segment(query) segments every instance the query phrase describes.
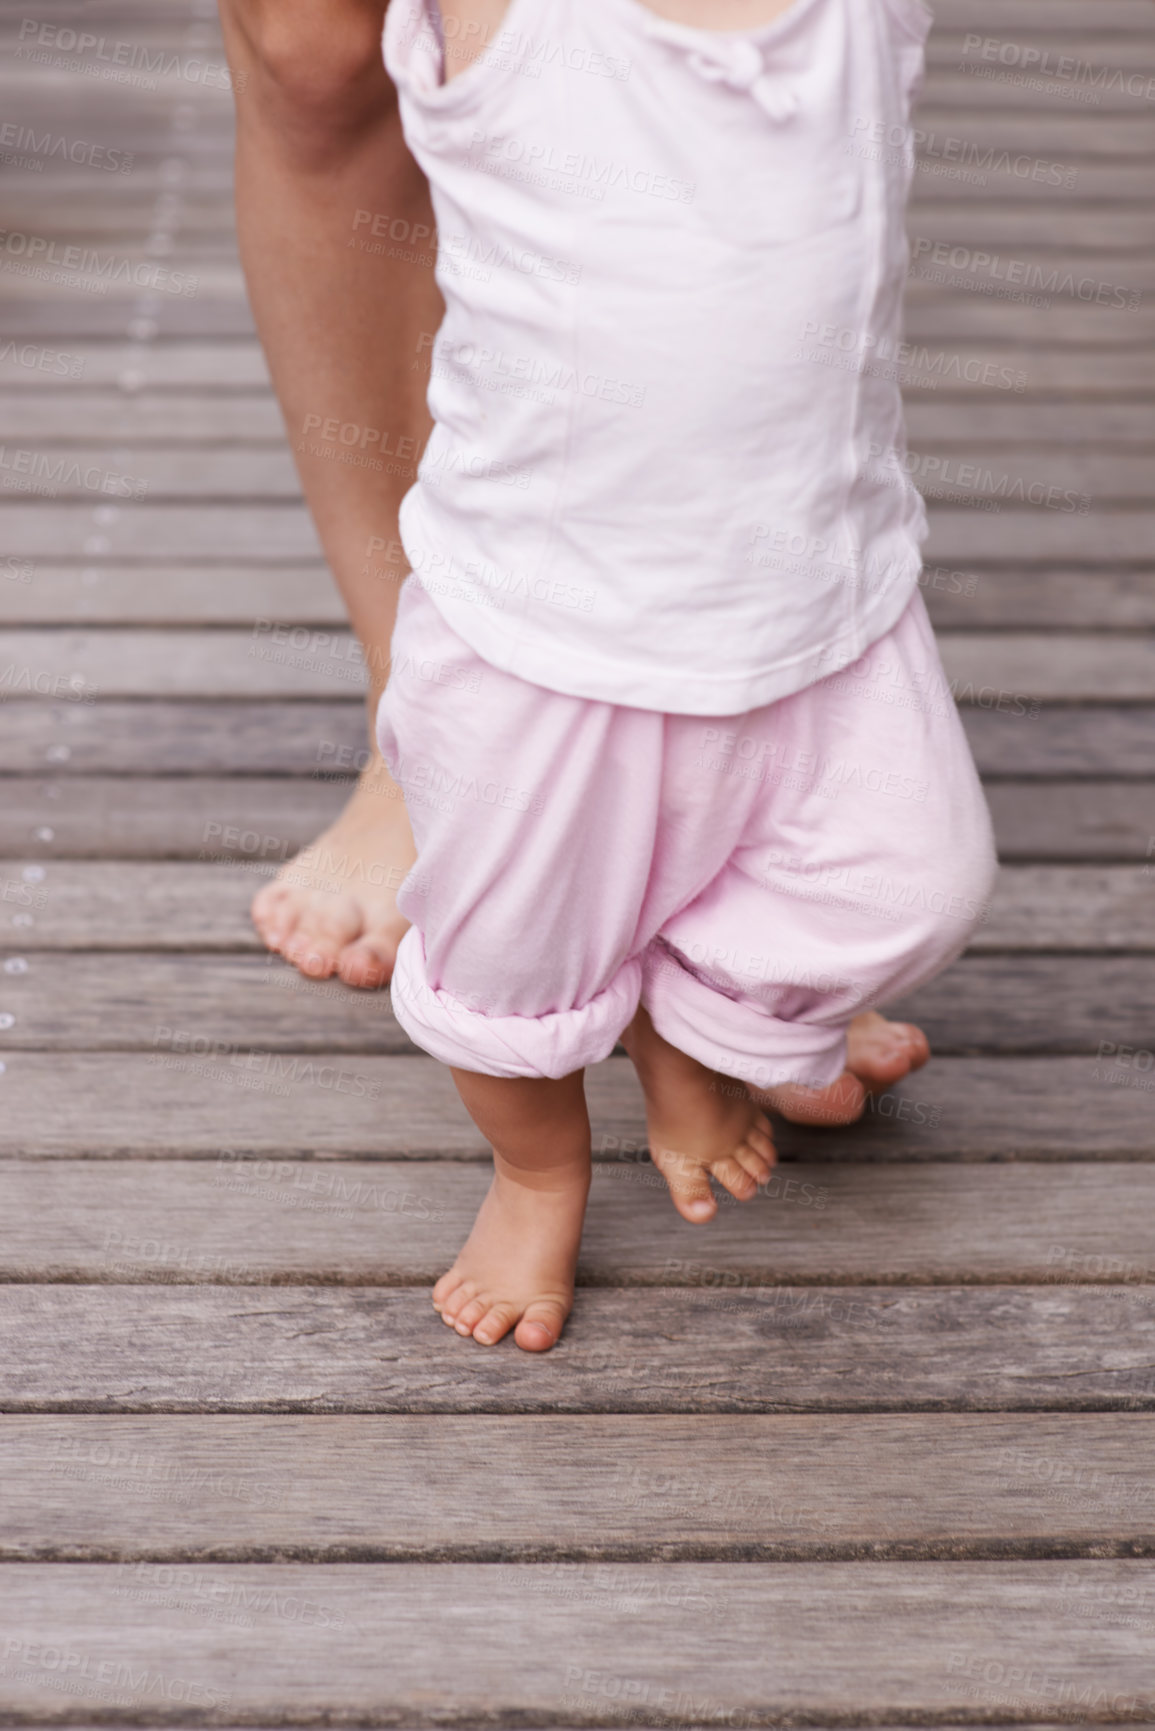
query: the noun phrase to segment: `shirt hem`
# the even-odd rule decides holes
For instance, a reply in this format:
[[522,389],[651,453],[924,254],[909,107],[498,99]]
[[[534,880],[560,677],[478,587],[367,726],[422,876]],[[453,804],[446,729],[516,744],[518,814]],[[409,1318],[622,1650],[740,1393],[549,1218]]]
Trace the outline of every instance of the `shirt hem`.
[[486,629],[485,612],[475,604],[437,593],[436,585],[427,587],[416,572],[411,579],[422,587],[448,625],[474,653],[502,672],[562,695],[668,714],[715,716],[741,714],[793,695],[845,669],[896,626],[917,590],[922,561],[920,556],[907,575],[895,580],[868,615],[859,618],[850,632],[820,643],[800,657],[751,673],[724,677],[683,673],[670,677],[656,677],[653,667],[578,658],[555,642],[511,641],[509,637]]

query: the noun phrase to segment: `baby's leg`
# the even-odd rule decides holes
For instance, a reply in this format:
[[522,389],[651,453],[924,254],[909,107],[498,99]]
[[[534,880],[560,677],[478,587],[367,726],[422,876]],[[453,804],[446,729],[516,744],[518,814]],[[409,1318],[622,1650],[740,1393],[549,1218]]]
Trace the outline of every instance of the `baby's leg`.
[[494,1147],[494,1179],[469,1237],[454,1265],[434,1286],[433,1303],[448,1326],[489,1346],[514,1328],[516,1344],[528,1351],[544,1351],[555,1345],[573,1302],[574,1277],[590,1180],[590,1132],[581,1071],[561,1079],[502,1078],[454,1069],[453,1076],[466,1109]]
[[[628,1037],[647,1095],[654,1158],[665,1170],[674,1148],[681,1157],[674,1200],[693,1186],[704,1203],[705,1171],[686,1171],[703,1148],[728,1153],[735,1123],[761,1105],[799,1123],[840,1126],[861,1117],[871,1092],[894,1084],[930,1056],[921,1031],[864,1008],[905,994],[955,959],[981,916],[992,885],[993,853],[986,804],[918,596],[897,626],[850,670],[713,731],[715,755],[692,760],[730,778],[742,760],[761,771],[743,839],[706,890],[666,922],[647,954],[643,1006]],[[723,1111],[717,1072],[734,1078],[734,1107]],[[688,750],[697,744],[689,719],[683,722]]]
[[751,1199],[770,1174],[776,1158],[767,1117],[744,1084],[729,1079],[670,1044],[658,1034],[645,1008],[640,1008],[622,1038],[636,1069],[645,1096],[650,1157],[667,1181],[675,1207],[689,1222],[702,1223],[716,1215],[717,1205],[709,1180],[713,1177],[740,1202]]

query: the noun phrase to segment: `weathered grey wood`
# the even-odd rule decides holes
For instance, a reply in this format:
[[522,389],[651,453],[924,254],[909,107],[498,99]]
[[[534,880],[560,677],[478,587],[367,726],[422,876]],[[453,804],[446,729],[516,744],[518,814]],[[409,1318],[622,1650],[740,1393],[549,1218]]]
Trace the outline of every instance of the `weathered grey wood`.
[[[238,1052],[214,1055],[190,1053],[71,1054],[67,1062],[68,1088],[61,1088],[61,1059],[52,1053],[10,1052],[1,1079],[0,1157],[218,1157],[223,1148],[254,1155],[485,1159],[488,1148],[463,1112],[446,1069],[423,1057]],[[775,1129],[780,1152],[814,1161],[1149,1159],[1155,1157],[1146,1058],[941,1058],[874,1102],[858,1125],[836,1130],[807,1130],[784,1124]],[[631,1160],[647,1147],[641,1097],[627,1059],[610,1059],[587,1075],[595,1158]]]
[[[941,286],[933,275],[911,278],[904,322],[905,340],[910,343],[973,343],[1012,344],[1027,358],[1034,348],[1069,343],[1090,349],[1123,350],[1142,346],[1155,326],[1151,308],[1144,304],[1148,297],[1137,284],[1129,285],[1141,299],[1134,308],[1087,306],[1081,301],[1058,294],[1043,297],[1043,304],[1008,305],[983,294],[979,287]],[[956,273],[945,272],[948,286]]]
[[[337,980],[322,982],[306,979],[281,959],[270,955],[121,953],[114,957],[70,952],[35,952],[17,957],[18,973],[0,974],[0,1016],[14,1018],[0,1030],[0,1051],[69,1049],[150,1051],[162,1065],[167,1054],[184,1051],[194,1039],[201,1055],[239,1053],[252,1046],[267,1051],[357,1054],[415,1050],[394,1021],[386,992],[350,989]],[[1104,1031],[1136,1036],[1125,1011]],[[23,936],[20,929],[0,942]]]
[[[499,1570],[476,1564],[412,1564],[385,1571],[371,1565],[219,1565],[150,1589],[152,1576],[114,1566],[12,1564],[0,1571],[0,1615],[35,1662],[12,1668],[6,1699],[20,1719],[95,1710],[109,1700],[135,1720],[181,1693],[249,1724],[332,1720],[422,1726],[451,1722],[512,1726],[582,1722],[602,1725],[741,1722],[752,1727],[851,1715],[871,1724],[983,1713],[989,1724],[1007,1698],[1006,1676],[1031,1678],[1025,1699],[1050,1718],[1053,1698],[1129,1704],[1132,1722],[1150,1709],[1149,1651],[1144,1626],[1121,1609],[1155,1592],[1155,1571],[1148,1562],[930,1563],[914,1571],[894,1563],[606,1564],[592,1578],[588,1564],[533,1565]],[[42,1662],[62,1648],[78,1657],[68,1677]],[[93,1682],[102,1659],[116,1684]]]
[[[269,389],[269,379],[259,347],[249,332],[214,341],[211,334],[182,337],[174,321],[178,317],[205,319],[219,302],[197,299],[160,308],[166,340],[154,342],[94,341],[84,335],[87,320],[101,318],[100,334],[123,338],[134,302],[78,308],[69,304],[66,317],[51,304],[33,327],[33,309],[8,305],[0,325],[17,347],[9,356],[0,342],[0,365],[22,391],[72,396],[78,384],[69,372],[19,366],[17,331],[53,333],[60,339],[50,346],[65,351],[80,366],[83,389],[115,387],[128,393],[169,389],[202,393],[210,388],[250,396],[256,388]],[[1009,352],[956,342],[930,346],[929,361],[919,344],[903,364],[903,381],[928,374],[937,392],[998,410],[1001,403],[1013,400],[1022,408],[1024,394],[997,383],[965,364],[973,360],[979,370],[992,362],[1028,370],[1028,390],[1063,389],[1097,398],[1150,396],[1152,373],[1142,354],[1031,345],[1029,355],[1017,348]],[[1135,235],[1128,233],[1125,252],[1095,255],[1094,277],[1145,293],[1155,282],[1155,259],[1129,256]],[[1047,271],[1055,267],[1051,252],[1017,235],[1012,257]],[[951,211],[946,234],[926,232],[929,239],[961,243]],[[1066,263],[1080,277],[1088,268],[1085,260]],[[1006,220],[1018,226],[1022,214],[1010,209]],[[986,235],[977,244],[993,244]],[[1088,307],[1089,321],[1097,309]]]
[[[21,442],[0,446],[0,462],[14,470],[18,462],[36,479],[33,493],[45,500],[91,501],[105,489],[153,505],[186,501],[268,503],[299,500],[301,489],[288,445],[269,442],[220,443],[211,447],[135,442],[74,444],[75,433],[61,428],[47,438],[34,439],[25,431],[14,435]],[[979,508],[1017,501],[1019,493],[1051,499],[1060,512],[1099,510],[1108,504],[1150,503],[1155,495],[1150,454],[1024,448],[1012,456],[940,437],[910,449],[912,478],[933,505],[941,500]],[[925,304],[909,335],[912,341],[954,330],[960,335],[981,336],[997,329],[1003,340],[1015,335],[1000,308],[985,307],[983,318],[964,319],[953,305]],[[1155,341],[1154,309],[1146,327],[1131,323],[1126,336],[1137,343]],[[411,454],[404,460],[388,459],[413,480],[417,459]],[[1063,340],[1062,321],[1054,320],[1054,340]],[[1065,334],[1079,341],[1077,330],[1069,328]],[[1029,320],[1039,322],[1041,316],[1032,309]],[[65,419],[63,402],[56,412]]]
[[1104,507],[1084,515],[1021,508],[994,513],[943,505],[931,512],[931,531],[926,550],[928,561],[959,565],[970,562],[1043,561],[1126,562],[1141,564],[1149,558],[1155,515],[1142,508]]
[[989,782],[986,790],[1001,856],[1006,859],[1093,860],[1152,859],[1151,844],[1155,834],[1155,788],[1145,782],[1040,782],[1009,780]]
[[[1151,1415],[1117,1412],[1018,1416],[936,1413],[805,1417],[763,1414],[523,1416],[459,1415],[142,1417],[113,1415],[7,1416],[0,1430],[5,1509],[0,1555],[3,1562],[298,1562],[754,1559],[906,1559],[1145,1554],[1152,1548],[1152,1491],[1147,1465],[1155,1439]],[[141,1588],[168,1580],[146,1566],[134,1573]]]
[[[28,952],[22,942],[28,928],[4,929],[0,942],[22,944],[10,974],[0,974],[1,1051],[144,1051],[166,1054],[195,1039],[202,1054],[239,1052],[251,1047],[271,1052],[346,1054],[413,1051],[390,1013],[387,994],[305,979],[282,959],[262,954],[211,954]],[[1150,1037],[1151,962],[1148,957],[1065,955],[978,955],[964,958],[932,982],[889,1006],[895,1016],[921,1025],[938,1053],[1097,1053],[1104,1042],[1142,1048]]]
[[993,688],[1007,699],[1026,696],[1038,702],[1050,699],[1085,701],[1101,697],[1148,699],[1155,695],[1155,634],[1001,633],[954,632],[943,637],[940,647],[947,676],[959,700],[984,702],[984,689]]
[[12,385],[0,410],[0,433],[5,439],[30,441],[66,437],[125,442],[162,440],[171,447],[206,444],[219,449],[225,442],[280,447],[285,441],[285,427],[271,391],[198,393],[183,391],[177,401],[167,392],[140,393],[86,388],[84,379],[64,394],[22,388],[18,369],[0,362],[3,378]]
[[[216,701],[178,700],[8,703],[0,705],[0,751],[9,772],[88,774],[275,774],[324,777],[352,775],[368,761],[368,715],[362,700],[247,701],[222,698]],[[969,683],[959,686],[962,719],[980,770],[986,774],[1147,776],[1155,742],[1155,709],[1148,705],[1038,705],[1026,695]]]
[[[994,949],[1107,950],[1149,951],[1155,947],[1155,870],[1149,867],[1003,866],[987,919],[972,938],[971,951]],[[1049,1015],[1054,1005],[1049,1002],[1045,1011]]]
[[106,854],[123,857],[193,858],[209,861],[240,858],[252,865],[258,883],[314,840],[339,812],[348,796],[349,785],[302,779],[123,778],[81,776],[67,782],[0,777],[0,854],[44,859]]
[[[164,389],[190,390],[198,394],[213,388],[250,397],[255,389],[271,393],[271,383],[260,346],[253,335],[228,341],[170,339],[156,342],[92,341],[83,337],[75,314],[90,310],[73,308],[67,322],[58,321],[57,328],[73,339],[57,344],[80,369],[80,380],[84,389],[111,387],[124,391],[130,397],[138,391]],[[71,396],[77,392],[77,381],[72,371],[41,365],[21,366],[17,359],[5,355],[0,344],[0,365],[22,391]],[[158,310],[162,318],[176,309],[163,304]],[[196,298],[188,302],[188,311],[198,309]]]
[[98,695],[115,697],[156,695],[215,697],[307,695],[331,697],[344,691],[359,694],[366,685],[363,651],[349,628],[301,626],[270,616],[246,630],[64,629],[29,628],[21,631],[0,631],[0,696],[14,699],[77,695],[90,702]]
[[1123,567],[979,566],[959,572],[931,564],[923,574],[923,593],[932,621],[938,629],[1026,628],[1045,618],[1053,627],[1103,629],[1139,628],[1146,631],[1155,627],[1155,571]]
[[[0,866],[0,942],[24,951],[229,950],[264,952],[248,912],[259,879],[240,865],[128,860],[6,864]],[[986,920],[974,931],[969,948],[974,954],[993,950],[1114,951],[1146,952],[1155,949],[1155,872],[1142,866],[1004,866]]]
[[90,505],[52,503],[48,510],[34,504],[14,503],[0,510],[0,528],[11,554],[20,557],[107,559],[164,557],[177,553],[188,559],[316,560],[320,552],[312,524],[303,506],[291,503],[258,506],[216,505],[201,507],[155,505],[131,500],[112,505],[95,497]]
[[[150,774],[228,773],[325,777],[354,775],[367,762],[369,746],[369,719],[364,699],[353,696],[336,701],[313,700],[117,701],[0,704],[0,748],[5,766],[11,772]],[[1080,761],[1073,759],[1066,767],[1077,770]]]
[[[0,695],[15,699],[70,695],[197,697],[331,696],[345,689],[358,694],[365,682],[362,652],[348,627],[307,627],[274,617],[257,620],[249,630],[30,628],[0,632]],[[1026,714],[1044,700],[1155,700],[1155,633],[959,632],[944,636],[940,646],[950,691],[959,701],[999,705],[1009,715]]]
[[[191,859],[211,862],[239,859],[249,863],[259,881],[314,840],[339,812],[349,792],[348,780],[330,783],[312,779],[110,776],[83,775],[42,780],[32,777],[0,777],[0,858],[41,860],[94,857]],[[1011,860],[1110,861],[1146,860],[1155,831],[1155,787],[1142,781],[993,781],[987,789],[1001,855]],[[1023,718],[1008,725],[1038,726]]]
[[0,1400],[2,1411],[493,1411],[876,1411],[889,1410],[1054,1411],[1155,1409],[1155,1307],[1133,1306],[1123,1327],[1118,1289],[1088,1287],[776,1287],[733,1289],[580,1289],[561,1346],[543,1360],[512,1345],[490,1352],[448,1331],[430,1307],[428,1288],[308,1287],[253,1288],[159,1284],[145,1292],[134,1286],[10,1285],[0,1288],[0,1337],[7,1369]]
[[[175,450],[187,445],[282,446],[286,432],[271,392],[182,389],[178,395],[163,389],[120,391],[89,387],[83,378],[62,392],[27,387],[22,368],[0,355],[0,375],[7,389],[0,405],[0,436],[17,442],[80,437],[129,445],[160,440]],[[1091,440],[1149,449],[1153,442],[1150,410],[1143,402],[1079,400],[1066,405],[1058,422],[1052,404],[1032,402],[1024,395],[1002,393],[999,402],[937,401],[932,393],[912,398],[907,415],[912,447],[932,442],[964,444],[988,456],[1004,444],[1022,445],[1050,453],[1075,447],[1081,452]],[[915,283],[908,301],[910,307],[942,302],[958,315],[970,304],[964,297],[923,290]],[[1089,320],[1085,342],[1091,342],[1100,322]],[[1045,316],[1034,309],[1035,323]]]
[[91,562],[57,565],[36,560],[0,565],[0,605],[5,625],[239,625],[273,617],[314,625],[347,628],[348,618],[333,580],[323,566],[309,563],[179,565],[167,560],[137,564],[105,562],[95,556]]
[[[984,402],[943,398],[937,401],[932,393],[910,396],[905,416],[912,445],[932,439],[952,440],[992,452],[1006,446],[1028,444],[1055,449],[1084,448],[1090,443],[1126,448],[1137,446],[1148,450],[1152,444],[1151,410],[1146,403],[1110,397],[1065,402],[1057,413],[1055,403],[1045,398],[1035,401],[1025,393],[989,392],[1000,400]],[[1102,561],[1095,560],[1085,568],[1089,573],[1099,568]]]
[[22,435],[23,445],[5,448],[4,461],[28,463],[46,499],[89,500],[102,489],[115,489],[118,494],[155,503],[167,500],[203,499],[298,500],[301,490],[288,448],[266,446],[213,450],[137,446],[135,450],[96,445],[83,446],[35,442]]
[[[967,957],[911,995],[887,1007],[893,1015],[924,1027],[933,1049],[942,1052],[1098,1052],[1113,1046],[1146,1047],[1151,1040],[1151,994],[1154,972],[1150,958],[1032,955]],[[1155,1053],[1149,1053],[1145,1062],[1151,1065],[1151,1092],[1155,1094]],[[1149,898],[1155,886],[1155,873],[1147,884]]]
[[987,776],[1028,775],[1040,776],[1089,775],[1146,777],[1150,774],[1155,753],[1155,711],[1145,705],[1107,707],[1044,705],[1024,716],[1015,713],[1016,705],[980,689],[976,694],[981,701],[963,707],[961,713],[968,739],[980,770]]
[[[586,1218],[577,1280],[583,1285],[690,1287],[721,1297],[753,1287],[787,1285],[869,1285],[1103,1284],[1117,1289],[1119,1331],[1128,1333],[1134,1316],[1155,1313],[1155,1164],[1070,1165],[1059,1172],[1044,1163],[992,1165],[980,1181],[965,1167],[790,1163],[779,1166],[755,1199],[742,1205],[722,1194],[718,1216],[708,1228],[688,1224],[675,1212],[660,1173],[648,1163],[598,1163]],[[0,1190],[7,1229],[0,1251],[0,1281],[108,1283],[410,1285],[432,1282],[454,1261],[490,1182],[489,1167],[448,1162],[335,1162],[223,1158],[177,1162],[8,1161],[0,1164]]]

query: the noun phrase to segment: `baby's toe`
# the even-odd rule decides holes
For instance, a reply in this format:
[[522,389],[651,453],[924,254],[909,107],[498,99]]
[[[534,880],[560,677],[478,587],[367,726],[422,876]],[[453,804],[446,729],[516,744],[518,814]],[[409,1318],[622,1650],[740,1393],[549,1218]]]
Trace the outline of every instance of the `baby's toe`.
[[452,1324],[455,1324],[462,1310],[476,1296],[476,1285],[463,1279],[451,1292],[441,1305],[442,1316]]
[[735,1151],[735,1159],[757,1184],[763,1184],[769,1179],[774,1162],[758,1149],[751,1138],[739,1146]]
[[722,1157],[709,1167],[712,1174],[729,1194],[737,1200],[743,1201],[751,1199],[756,1192],[759,1180],[749,1172],[736,1155]]
[[565,1322],[566,1312],[563,1306],[547,1301],[538,1301],[528,1306],[515,1331],[515,1343],[524,1350],[534,1352],[550,1350],[559,1340]]
[[501,1302],[491,1305],[473,1329],[473,1338],[483,1345],[493,1345],[504,1337],[517,1322],[520,1314],[518,1305],[508,1302]]
[[434,1308],[440,1311],[444,1309],[451,1296],[462,1284],[462,1277],[455,1266],[442,1275],[435,1284],[432,1290],[432,1300]]
[[454,1325],[458,1332],[464,1336],[472,1334],[474,1327],[492,1307],[492,1299],[484,1295],[479,1295],[471,1298],[455,1312]]

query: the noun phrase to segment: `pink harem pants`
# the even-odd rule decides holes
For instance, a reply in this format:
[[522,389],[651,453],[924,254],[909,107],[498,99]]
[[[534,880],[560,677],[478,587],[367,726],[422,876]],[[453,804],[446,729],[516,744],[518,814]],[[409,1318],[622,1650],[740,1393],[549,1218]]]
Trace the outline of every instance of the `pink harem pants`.
[[380,748],[405,797],[419,856],[398,897],[411,926],[400,946],[391,992],[396,1019],[417,1044],[448,1065],[501,1077],[561,1077],[607,1057],[641,1001],[666,1040],[713,1069],[764,1088],[790,1081],[824,1087],[842,1072],[851,1017],[926,981],[961,951],[991,892],[995,862],[988,813],[919,591],[895,628],[852,665],[787,698],[738,716],[671,715],[560,694],[494,669],[456,636],[412,575],[402,586],[390,681],[377,714]]

